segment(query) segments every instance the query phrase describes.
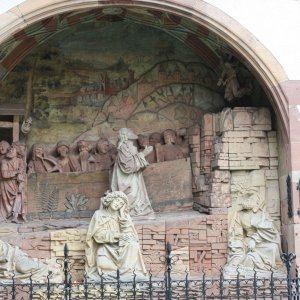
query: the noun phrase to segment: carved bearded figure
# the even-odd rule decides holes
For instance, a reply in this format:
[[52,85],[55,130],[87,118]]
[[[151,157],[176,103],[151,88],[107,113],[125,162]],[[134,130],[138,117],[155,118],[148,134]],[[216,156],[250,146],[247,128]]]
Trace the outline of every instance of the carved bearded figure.
[[0,204],[0,211],[3,219],[6,219],[12,216],[12,221],[18,223],[18,216],[21,215],[25,221],[26,220],[25,215],[25,204],[24,206],[25,190],[24,184],[25,178],[25,168],[23,160],[17,157],[17,152],[15,147],[11,146],[8,150],[6,157],[2,160],[1,165],[1,169],[2,179],[0,183],[1,194],[2,196]]
[[139,245],[137,233],[128,211],[128,198],[123,192],[115,191],[108,194],[101,199],[101,208],[95,212],[89,225],[86,241],[86,270],[88,277],[92,280],[99,280],[99,275],[103,274],[104,279],[108,279],[115,278],[118,269],[122,278],[132,278],[134,271],[137,276],[143,278],[147,275]]
[[123,191],[128,197],[131,216],[144,216],[153,217],[154,215],[143,178],[142,170],[148,166],[149,164],[145,157],[153,150],[152,146],[146,147],[142,152],[138,152],[137,143],[137,137],[129,128],[122,128],[119,132],[119,140],[117,150],[117,154],[113,170],[111,185],[111,191]]

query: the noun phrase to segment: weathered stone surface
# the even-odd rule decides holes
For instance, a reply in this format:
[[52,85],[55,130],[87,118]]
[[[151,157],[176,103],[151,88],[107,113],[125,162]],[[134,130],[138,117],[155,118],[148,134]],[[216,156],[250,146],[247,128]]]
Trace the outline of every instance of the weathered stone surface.
[[150,200],[155,211],[172,211],[191,208],[193,203],[192,186],[192,177],[190,161],[189,159],[180,159],[180,160],[164,162],[150,165],[143,172],[145,182]]

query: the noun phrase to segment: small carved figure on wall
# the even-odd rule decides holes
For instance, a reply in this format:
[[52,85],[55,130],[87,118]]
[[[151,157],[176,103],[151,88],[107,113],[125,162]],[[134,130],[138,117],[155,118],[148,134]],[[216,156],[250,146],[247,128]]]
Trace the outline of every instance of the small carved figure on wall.
[[56,150],[58,154],[57,162],[59,166],[59,171],[62,172],[73,172],[77,171],[73,161],[71,160],[69,156],[69,152],[70,148],[68,143],[65,141],[61,141],[57,143]]
[[116,160],[114,165],[111,183],[111,191],[122,191],[128,196],[131,216],[144,216],[153,217],[154,215],[153,210],[148,195],[144,181],[142,171],[145,168],[149,165],[145,157],[153,151],[153,147],[151,146],[145,148],[142,152],[138,152],[137,143],[138,137],[129,128],[123,128],[119,130],[119,138],[117,150],[118,150]]
[[94,158],[95,162],[95,170],[101,170],[99,171],[109,170],[112,168],[113,164],[113,159],[112,148],[107,138],[102,138],[97,142],[96,146]]
[[78,165],[76,169],[79,171],[84,172],[94,171],[93,170],[95,161],[93,156],[89,153],[90,149],[90,146],[88,142],[83,140],[81,140],[77,143],[79,154],[77,157]]
[[158,145],[158,148],[162,143],[162,138],[160,133],[158,132],[153,132],[155,133],[151,133],[149,137],[149,145],[153,147],[154,150],[147,156],[147,159],[149,163],[156,163],[157,161],[157,154],[156,145]]
[[182,152],[184,158],[185,158],[189,157],[190,153],[189,145],[187,135],[187,129],[185,128],[180,128],[176,136],[176,143],[180,148]]
[[250,95],[252,91],[252,87],[251,86],[247,87],[241,87],[239,81],[238,81],[235,67],[234,63],[229,62],[225,62],[223,65],[223,71],[221,75],[217,84],[219,86],[223,85],[224,87],[225,85],[225,92],[224,97],[228,102],[232,101],[236,99],[239,99],[246,95]]
[[122,279],[132,278],[134,274],[140,279],[146,278],[147,274],[143,260],[139,244],[138,236],[133,223],[129,214],[129,205],[127,196],[123,192],[115,191],[108,194],[101,199],[101,208],[94,213],[88,228],[86,240],[86,273],[91,280],[99,280],[99,275],[103,274],[104,279],[108,280],[116,277],[118,269]]
[[21,216],[24,222],[26,221],[25,198],[25,188],[24,184],[25,180],[25,168],[23,160],[17,157],[17,151],[14,146],[10,146],[7,153],[5,158],[1,161],[1,167],[2,179],[0,183],[1,194],[0,211],[3,219],[7,219],[12,216],[12,222],[18,223],[18,217]]
[[32,159],[28,164],[28,173],[45,173],[58,172],[60,171],[60,167],[55,158],[45,154],[45,146],[42,144],[34,144],[32,148]]
[[159,148],[158,144],[156,148],[157,150],[157,158],[158,162],[169,161],[175,160],[183,158],[183,154],[182,150],[180,146],[176,144],[176,134],[174,130],[168,129],[163,132],[163,135],[165,143],[165,144],[160,146]]
[[25,119],[24,120],[21,126],[21,130],[24,134],[28,134],[30,132],[32,124],[32,119],[29,115],[29,117]]
[[257,193],[254,192],[249,195],[248,199],[245,199],[241,202],[242,210],[235,212],[229,229],[229,239],[228,243],[229,253],[228,262],[225,268],[226,273],[233,276],[232,272],[236,273],[236,267],[239,266],[239,270],[246,273],[255,270],[259,272],[266,271],[282,271],[283,267],[282,261],[280,257],[281,249],[280,235],[275,227],[271,218],[264,208]]

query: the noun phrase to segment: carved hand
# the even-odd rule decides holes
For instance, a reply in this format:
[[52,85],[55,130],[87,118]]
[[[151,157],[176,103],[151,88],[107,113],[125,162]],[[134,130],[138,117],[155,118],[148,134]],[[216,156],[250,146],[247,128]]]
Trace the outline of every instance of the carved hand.
[[248,250],[252,252],[255,248],[256,245],[255,240],[251,239],[249,239],[247,243]]
[[153,146],[150,146],[146,147],[143,151],[144,156],[146,156],[150,154],[153,150]]

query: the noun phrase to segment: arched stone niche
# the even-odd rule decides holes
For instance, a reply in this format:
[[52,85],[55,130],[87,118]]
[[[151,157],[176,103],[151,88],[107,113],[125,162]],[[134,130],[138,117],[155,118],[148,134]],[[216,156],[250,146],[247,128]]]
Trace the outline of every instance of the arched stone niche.
[[[66,51],[64,56],[57,56],[55,46],[41,47],[34,51],[6,78],[7,90],[13,85],[14,77],[27,73],[24,81],[29,110],[33,113],[34,123],[32,130],[26,138],[29,145],[39,142],[47,143],[50,154],[55,154],[55,143],[64,137],[75,147],[77,140],[84,139],[94,143],[103,135],[110,138],[115,144],[117,130],[122,127],[131,127],[138,133],[146,134],[171,128],[175,130],[186,129],[189,143],[191,164],[188,171],[193,177],[191,184],[194,200],[188,204],[190,209],[194,202],[197,209],[215,214],[210,216],[192,214],[192,219],[188,220],[188,214],[182,215],[182,225],[172,219],[159,219],[154,227],[144,224],[138,225],[145,255],[151,257],[150,248],[157,251],[153,257],[164,251],[164,244],[168,239],[175,244],[175,250],[184,257],[182,267],[190,266],[191,270],[199,271],[204,265],[209,269],[214,269],[226,262],[227,234],[227,207],[231,205],[231,177],[223,175],[236,169],[227,162],[227,169],[222,169],[217,158],[213,156],[213,141],[221,135],[226,138],[219,126],[218,115],[212,114],[223,109],[222,90],[215,86],[221,70],[214,53],[208,55],[208,64],[202,65],[205,55],[197,52],[197,48],[189,47],[196,41],[187,39],[185,46],[179,45],[174,48],[179,52],[174,53],[167,34],[159,33],[156,37],[161,37],[159,61],[143,61],[141,56],[135,56],[131,62],[138,58],[140,66],[134,70],[125,65],[129,63],[125,59],[116,60],[109,66],[101,66],[102,71],[93,72],[98,66],[92,55],[88,57],[89,63],[80,68],[75,77],[72,62],[76,61],[76,55],[72,57],[71,52]],[[285,75],[280,71],[271,76],[267,66],[262,64],[269,76],[264,77],[264,82],[268,95],[276,95],[274,108],[283,125],[283,132],[287,126],[284,99],[281,93],[277,93],[277,80]],[[68,232],[47,233],[45,253],[58,256],[63,241],[76,241],[84,238],[84,233],[74,230],[74,240],[68,240]],[[255,124],[249,121],[242,131],[256,131],[255,125],[268,125],[264,135],[257,138],[275,138],[270,124]],[[270,167],[270,158],[269,165],[241,166],[246,178],[253,171]],[[261,75],[258,65],[259,56],[263,53],[258,51],[247,63],[256,72]],[[67,21],[88,20],[91,14],[74,12]],[[249,77],[256,84],[258,84],[246,67],[240,65],[245,74],[239,79],[245,83]],[[105,13],[107,22],[113,21],[117,23],[118,19],[109,9]],[[5,57],[4,74],[12,68],[10,57]],[[229,50],[239,58],[238,50],[241,45],[230,44]],[[40,29],[55,27],[52,22],[56,18],[49,18]],[[240,113],[249,116],[254,114],[255,109],[242,108]],[[75,242],[74,249],[78,256],[83,255],[82,251]],[[259,99],[268,99],[256,85]],[[142,28],[144,24],[138,24],[131,33],[138,33],[138,27]],[[155,102],[167,100],[166,108]],[[169,18],[170,24],[177,24],[178,19]],[[15,52],[27,52],[21,45]],[[215,194],[223,195],[223,201],[219,202]],[[67,37],[62,31],[61,38],[67,44]],[[197,61],[191,66],[188,61],[194,57]],[[61,68],[62,64],[69,65],[68,71]],[[180,47],[184,47],[184,56],[180,56]],[[247,99],[251,105],[258,98]],[[116,28],[113,35],[108,35],[117,37],[119,32]],[[192,237],[187,246],[183,240]],[[20,36],[19,42],[26,38],[26,34]],[[245,50],[242,60],[249,57]],[[104,57],[102,62],[109,62],[109,58]],[[239,141],[250,136],[239,136]],[[232,114],[239,114],[238,108]],[[219,255],[210,256],[213,251]],[[70,174],[69,179],[78,175]],[[77,78],[85,78],[81,83]],[[179,42],[174,38],[173,45]],[[221,180],[218,176],[224,171]],[[20,100],[16,94],[16,103]],[[225,155],[227,150],[219,152]],[[63,211],[62,202],[58,201]],[[197,231],[191,230],[196,225]],[[100,8],[98,14],[104,13]],[[192,19],[197,20],[196,13]],[[80,24],[82,28],[89,25]],[[122,76],[115,75],[121,71]],[[202,129],[196,126],[202,124]],[[164,233],[159,237],[159,231]],[[118,48],[111,47],[117,52]],[[146,46],[142,51],[147,52]],[[70,90],[66,92],[67,85]],[[34,68],[29,67],[34,63]],[[91,210],[96,208],[95,204]]]

